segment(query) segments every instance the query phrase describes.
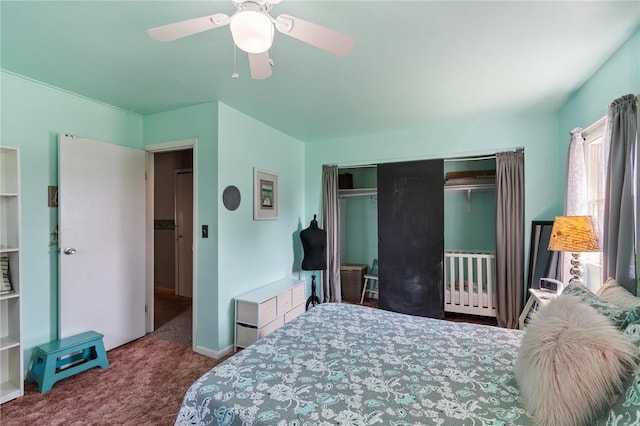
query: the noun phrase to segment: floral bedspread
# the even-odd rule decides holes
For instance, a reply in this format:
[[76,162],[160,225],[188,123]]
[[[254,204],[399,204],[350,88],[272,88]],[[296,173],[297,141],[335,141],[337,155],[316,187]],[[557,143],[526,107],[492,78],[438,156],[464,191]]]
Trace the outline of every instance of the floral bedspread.
[[526,413],[519,400],[519,393],[512,371],[522,331],[410,316],[356,305],[340,304],[321,304],[210,370],[194,383],[187,392],[176,420],[176,425],[425,425],[533,425],[533,421]]

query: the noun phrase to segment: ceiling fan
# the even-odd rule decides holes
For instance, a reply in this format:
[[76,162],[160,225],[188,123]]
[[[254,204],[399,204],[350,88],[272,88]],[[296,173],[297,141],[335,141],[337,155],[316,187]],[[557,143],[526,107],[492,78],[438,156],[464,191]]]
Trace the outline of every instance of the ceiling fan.
[[237,11],[231,16],[222,13],[196,18],[162,26],[148,30],[148,35],[153,39],[165,42],[171,41],[220,27],[229,25],[235,45],[242,50],[248,53],[251,75],[255,79],[264,79],[270,77],[272,73],[269,52],[273,41],[274,29],[283,34],[289,36],[336,55],[345,56],[353,47],[353,38],[348,35],[290,15],[280,15],[274,18],[269,13],[273,5],[278,4],[282,0],[232,0]]

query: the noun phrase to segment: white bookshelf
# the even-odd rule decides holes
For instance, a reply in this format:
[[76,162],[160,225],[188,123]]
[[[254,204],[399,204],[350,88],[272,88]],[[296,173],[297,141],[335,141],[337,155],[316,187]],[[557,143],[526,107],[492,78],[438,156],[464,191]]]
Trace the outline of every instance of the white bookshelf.
[[20,257],[20,171],[19,152],[16,148],[0,147],[0,257],[8,259],[10,281],[13,292],[6,294],[0,294],[0,404],[22,396],[24,392],[23,375],[23,357],[21,316]]

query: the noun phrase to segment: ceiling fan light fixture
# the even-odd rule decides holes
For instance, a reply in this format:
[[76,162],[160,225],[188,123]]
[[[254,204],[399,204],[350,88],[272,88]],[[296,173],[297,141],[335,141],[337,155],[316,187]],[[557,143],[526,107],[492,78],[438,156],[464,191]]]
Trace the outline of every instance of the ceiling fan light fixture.
[[233,40],[237,47],[246,52],[251,53],[262,53],[268,51],[272,45],[274,34],[274,29],[273,24],[269,18],[261,12],[249,10],[245,10],[237,13],[233,16],[230,25]]

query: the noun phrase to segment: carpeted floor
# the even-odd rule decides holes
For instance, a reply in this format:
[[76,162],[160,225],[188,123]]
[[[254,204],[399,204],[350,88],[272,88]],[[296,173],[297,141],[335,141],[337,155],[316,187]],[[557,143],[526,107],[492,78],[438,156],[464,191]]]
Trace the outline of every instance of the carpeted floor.
[[191,299],[160,290],[155,292],[154,324],[156,329],[153,333],[107,352],[110,365],[106,370],[95,368],[56,383],[50,392],[40,394],[35,384],[26,384],[24,397],[0,405],[0,426],[43,425],[173,425],[185,391],[196,379],[221,361],[192,352],[192,316]]
[[173,425],[186,389],[199,377],[220,361],[192,352],[190,348],[178,345],[150,334],[142,338],[107,352],[110,364],[107,369],[94,368],[56,383],[51,391],[43,394],[38,393],[36,384],[26,384],[25,397],[0,405],[0,424],[7,426],[37,425],[41,426],[58,425]]

